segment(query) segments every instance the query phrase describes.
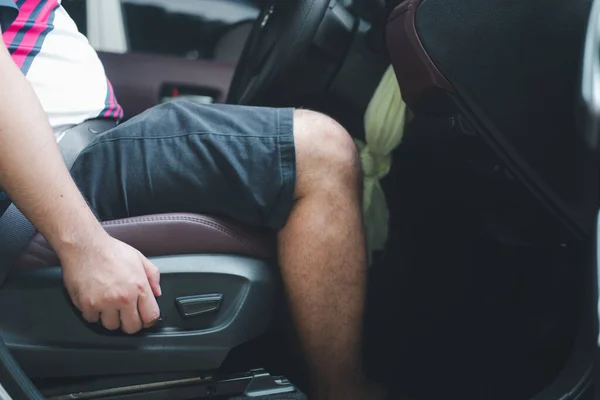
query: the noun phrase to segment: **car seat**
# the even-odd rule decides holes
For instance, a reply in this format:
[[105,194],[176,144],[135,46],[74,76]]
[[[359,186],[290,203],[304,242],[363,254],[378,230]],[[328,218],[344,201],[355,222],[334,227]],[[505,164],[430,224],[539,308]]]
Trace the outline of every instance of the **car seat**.
[[558,1],[480,0],[405,0],[388,2],[396,5],[388,19],[386,29],[386,44],[406,103],[415,114],[438,118],[448,118],[465,136],[477,139],[477,150],[470,155],[463,145],[461,156],[476,165],[475,172],[494,181],[489,192],[478,201],[487,217],[496,219],[490,225],[498,228],[502,226],[509,232],[497,235],[514,240],[509,244],[552,246],[582,240],[593,233],[598,200],[598,170],[596,162],[577,131],[576,94],[578,90],[586,27],[592,0]]
[[[160,269],[163,294],[158,300],[162,315],[157,325],[133,336],[106,330],[99,324],[88,324],[73,305],[63,286],[59,259],[41,233],[35,234],[0,289],[0,334],[23,369],[30,377],[77,377],[122,374],[154,373],[170,371],[213,371],[218,369],[233,348],[258,337],[266,331],[271,317],[279,280],[276,266],[274,233],[240,225],[227,219],[214,216],[181,213],[142,216],[104,222],[103,226],[110,235],[134,247],[148,257]],[[76,128],[70,135],[79,135]]]

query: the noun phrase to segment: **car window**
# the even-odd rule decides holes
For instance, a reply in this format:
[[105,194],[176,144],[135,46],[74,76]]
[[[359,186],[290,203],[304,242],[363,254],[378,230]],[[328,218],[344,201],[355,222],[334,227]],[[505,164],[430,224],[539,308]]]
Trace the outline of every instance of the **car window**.
[[[259,8],[253,0],[121,0],[123,18],[128,52],[170,55],[195,59],[211,60],[215,59],[235,61],[241,51],[250,31],[252,24],[259,14]],[[99,18],[93,15],[87,16],[86,10],[87,0],[63,0],[63,6],[75,21],[80,31],[87,36],[88,18]],[[109,18],[105,24],[116,23]],[[110,27],[106,27],[105,33],[110,31]]]
[[[175,55],[193,59],[215,59],[220,50],[220,45],[229,32],[234,31],[240,24],[251,23],[258,15],[258,9],[251,1],[243,0],[122,0],[127,39],[130,51],[134,52]],[[245,36],[238,39],[245,42]]]

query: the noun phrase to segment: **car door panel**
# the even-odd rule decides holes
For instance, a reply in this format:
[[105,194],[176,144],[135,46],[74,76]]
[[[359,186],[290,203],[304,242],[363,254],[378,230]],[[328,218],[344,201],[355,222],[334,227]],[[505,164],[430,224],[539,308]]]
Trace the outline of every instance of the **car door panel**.
[[193,95],[202,96],[210,102],[221,103],[225,101],[230,83],[236,66],[230,63],[200,60],[191,60],[183,58],[162,55],[129,53],[123,54],[100,52],[99,56],[103,63],[108,77],[112,84],[116,95],[125,111],[126,118],[136,115],[151,107],[160,103],[165,95],[175,97],[181,94],[181,87],[186,95]]

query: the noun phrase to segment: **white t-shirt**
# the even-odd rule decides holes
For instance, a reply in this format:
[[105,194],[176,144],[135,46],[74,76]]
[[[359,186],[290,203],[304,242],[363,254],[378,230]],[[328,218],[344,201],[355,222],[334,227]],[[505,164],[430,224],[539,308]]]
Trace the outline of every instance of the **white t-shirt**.
[[61,5],[61,0],[0,0],[0,21],[2,21],[3,39],[14,60],[31,84],[48,116],[51,125],[57,134],[72,126],[89,119],[101,117],[119,119],[123,117],[123,111],[116,99],[112,87],[106,77],[103,66],[96,53],[85,36],[80,33],[76,25]]

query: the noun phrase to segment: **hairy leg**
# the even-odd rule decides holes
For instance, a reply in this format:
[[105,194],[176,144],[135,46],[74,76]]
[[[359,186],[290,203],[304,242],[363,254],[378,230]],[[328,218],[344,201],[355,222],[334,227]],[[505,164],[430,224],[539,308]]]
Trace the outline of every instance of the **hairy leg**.
[[297,171],[296,201],[285,226],[278,237],[280,263],[293,317],[311,373],[314,398],[331,400],[376,399],[384,397],[379,390],[370,390],[364,377],[361,364],[361,343],[366,284],[366,257],[362,213],[362,185],[359,159],[353,142],[345,130],[333,120],[320,114],[308,111],[296,111],[294,125]]

